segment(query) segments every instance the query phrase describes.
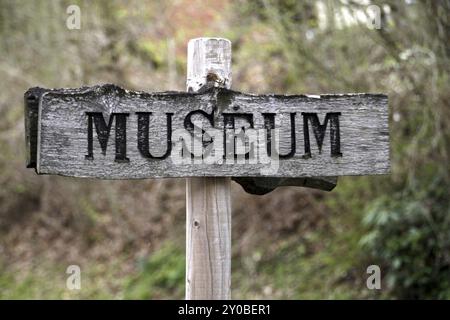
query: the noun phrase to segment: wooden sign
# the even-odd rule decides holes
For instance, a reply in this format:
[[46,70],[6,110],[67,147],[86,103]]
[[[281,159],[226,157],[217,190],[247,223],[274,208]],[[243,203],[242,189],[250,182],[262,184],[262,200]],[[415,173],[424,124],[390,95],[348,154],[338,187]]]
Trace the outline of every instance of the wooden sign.
[[164,92],[160,93],[132,92],[113,85],[103,85],[86,88],[50,90],[33,88],[24,95],[26,100],[39,95],[39,101],[27,101],[26,121],[28,156],[28,167],[35,167],[38,174],[54,174],[78,177],[92,177],[110,179],[211,176],[300,178],[305,177],[380,174],[389,173],[389,141],[387,96],[379,94],[307,95],[251,95],[220,88],[213,88],[201,93]]

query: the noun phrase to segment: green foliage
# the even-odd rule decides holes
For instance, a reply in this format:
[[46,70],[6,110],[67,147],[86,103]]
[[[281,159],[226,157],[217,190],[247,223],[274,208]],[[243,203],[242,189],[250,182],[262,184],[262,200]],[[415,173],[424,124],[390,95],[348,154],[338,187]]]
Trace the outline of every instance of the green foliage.
[[401,298],[417,298],[450,299],[450,205],[448,194],[449,187],[442,179],[437,179],[428,186],[423,186],[423,191],[408,191],[382,197],[373,203],[363,222],[369,231],[361,240],[364,249],[370,253],[373,263],[385,266],[385,282],[394,297]]
[[[6,299],[10,300],[21,299],[38,299],[42,297],[49,299],[57,299],[63,296],[64,287],[65,281],[60,281],[63,277],[56,277],[52,279],[47,269],[44,271],[40,270],[24,271],[17,270],[13,271],[8,269],[6,264],[3,261],[0,265],[0,299]],[[62,271],[59,275],[65,275]]]
[[129,279],[125,287],[125,292],[124,297],[127,299],[154,299],[163,298],[169,296],[180,299],[182,298],[184,293],[185,263],[185,256],[183,251],[171,244],[166,245],[146,259],[139,263],[139,273]]
[[361,257],[358,241],[360,234],[359,229],[345,227],[347,220],[353,218],[348,214],[343,214],[332,218],[329,227],[292,236],[273,244],[260,245],[263,247],[274,246],[272,250],[262,249],[255,251],[252,255],[244,256],[234,262],[232,270],[233,279],[232,284],[232,297],[238,299],[357,299],[367,297],[371,294],[364,284],[365,271],[360,267]]
[[[415,2],[411,3],[387,2],[392,9],[390,13],[382,16],[383,24],[381,30],[370,30],[362,24],[341,28],[335,27],[333,21],[338,10],[365,10],[366,6],[355,2],[324,1],[327,29],[320,29],[315,16],[309,17],[308,3],[291,6],[291,1],[263,0],[253,0],[254,9],[259,11],[260,20],[272,26],[276,33],[275,41],[282,53],[284,63],[288,65],[285,86],[285,90],[316,92],[350,91],[383,92],[389,94],[389,103],[393,118],[390,128],[392,176],[383,177],[340,178],[334,194],[326,200],[334,215],[339,215],[339,222],[334,226],[335,230],[356,230],[361,236],[367,227],[368,232],[363,238],[364,249],[354,258],[360,269],[366,268],[368,260],[384,265],[389,271],[385,278],[390,293],[382,292],[383,297],[449,298],[449,204],[448,195],[450,177],[449,163],[450,151],[448,123],[450,119],[448,87],[449,44],[436,36],[450,20],[450,1]],[[343,241],[340,246],[348,249],[354,239],[348,238],[349,242]],[[448,31],[443,31],[442,36],[448,38]],[[337,232],[334,239],[339,239]]]
[[152,62],[154,66],[158,68],[162,67],[164,63],[167,63],[167,46],[166,41],[143,40],[136,43],[137,50],[144,55],[146,59]]
[[[183,298],[184,252],[171,243],[183,243],[184,217],[184,185],[182,181],[100,181],[38,176],[24,166],[24,149],[22,95],[30,86],[69,87],[110,82],[132,89],[151,91],[184,89],[187,40],[200,36],[224,36],[233,41],[233,87],[244,92],[313,93],[351,92],[381,92],[389,95],[392,174],[384,177],[342,177],[333,193],[310,192],[305,189],[298,193],[287,187],[263,197],[249,197],[234,185],[233,206],[233,298],[449,298],[449,230],[450,132],[449,49],[450,1],[369,1],[391,10],[382,16],[382,29],[370,30],[362,22],[338,28],[335,18],[340,9],[365,11],[367,4],[363,1],[244,0],[196,2],[181,0],[130,2],[119,0],[85,1],[35,1],[1,0],[0,5],[0,77],[5,87],[0,93],[0,243],[2,264],[0,268],[0,298]],[[82,291],[76,292],[65,289],[67,257],[83,265]],[[366,266],[373,263],[381,265],[385,291],[371,292],[365,288]],[[79,3],[82,11],[82,30],[65,29],[66,6]],[[137,273],[132,272],[138,256],[149,257],[140,262]],[[326,5],[320,15],[317,9],[318,2]],[[307,210],[314,217],[311,222],[304,217]],[[292,225],[305,225],[300,231]]]

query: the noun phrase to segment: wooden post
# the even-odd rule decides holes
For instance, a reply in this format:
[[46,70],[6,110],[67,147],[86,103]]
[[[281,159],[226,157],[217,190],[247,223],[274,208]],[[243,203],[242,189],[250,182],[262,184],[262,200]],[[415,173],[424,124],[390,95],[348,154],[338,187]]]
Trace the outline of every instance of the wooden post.
[[[187,215],[186,226],[186,299],[190,300],[205,299],[230,299],[231,283],[231,211],[230,178],[220,177],[196,177],[186,179],[186,211]],[[225,39],[217,38],[197,38],[189,41],[188,48],[187,75],[187,90],[191,92],[197,92],[212,86],[231,87],[231,42]]]
[[[93,177],[103,179],[123,179],[181,177],[192,177],[187,179],[186,272],[186,299],[230,299],[231,267],[231,214],[230,179],[223,176],[233,177],[248,191],[259,194],[268,192],[281,185],[312,186],[328,190],[336,181],[325,177],[348,175],[387,174],[390,168],[389,155],[388,98],[381,94],[282,95],[252,95],[229,90],[231,83],[231,42],[225,39],[215,38],[200,38],[189,41],[188,49],[187,88],[191,94],[171,92],[151,93],[129,91],[112,84],[70,89],[52,89],[32,88],[25,93],[25,121],[28,167],[35,168],[38,174],[55,174],[76,177]],[[193,162],[182,163],[184,143],[196,135],[198,115],[221,135],[234,127],[234,122],[227,122],[225,118],[249,115],[253,129],[263,130],[262,148],[258,147],[257,163],[214,162],[204,161],[198,155]],[[272,129],[290,132],[290,137],[277,139],[281,152],[272,152],[272,141],[268,134]],[[222,141],[213,147],[214,156],[223,157],[226,147],[223,141],[212,137],[212,142]],[[194,139],[194,154],[205,151],[205,145]]]

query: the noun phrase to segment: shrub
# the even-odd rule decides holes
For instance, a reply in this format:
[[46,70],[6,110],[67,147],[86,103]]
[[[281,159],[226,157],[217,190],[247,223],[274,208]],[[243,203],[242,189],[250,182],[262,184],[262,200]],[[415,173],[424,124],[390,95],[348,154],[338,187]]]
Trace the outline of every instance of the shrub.
[[392,297],[403,299],[412,299],[416,298],[429,299],[450,299],[450,201],[448,195],[448,185],[441,179],[436,179],[432,184],[421,189],[420,193],[416,191],[405,191],[392,196],[386,195],[373,203],[363,221],[369,232],[360,240],[363,247],[368,250],[373,262],[382,266],[383,283],[388,289]]

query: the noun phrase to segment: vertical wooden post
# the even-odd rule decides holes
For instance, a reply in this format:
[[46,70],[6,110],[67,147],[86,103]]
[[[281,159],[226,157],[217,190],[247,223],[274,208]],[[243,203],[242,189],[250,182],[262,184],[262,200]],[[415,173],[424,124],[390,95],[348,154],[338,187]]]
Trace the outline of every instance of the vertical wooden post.
[[[186,226],[186,299],[190,300],[205,299],[230,299],[231,275],[231,211],[230,178],[204,177],[206,178],[188,178],[186,186],[186,211],[187,215]],[[231,87],[231,42],[225,39],[217,38],[197,38],[189,41],[188,48],[187,75],[187,91],[196,92],[203,88],[213,86]]]

